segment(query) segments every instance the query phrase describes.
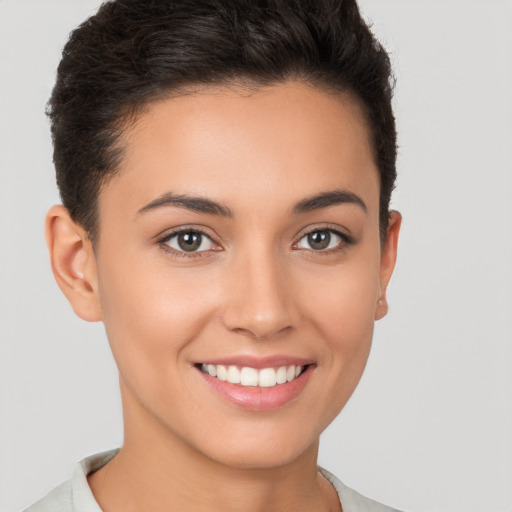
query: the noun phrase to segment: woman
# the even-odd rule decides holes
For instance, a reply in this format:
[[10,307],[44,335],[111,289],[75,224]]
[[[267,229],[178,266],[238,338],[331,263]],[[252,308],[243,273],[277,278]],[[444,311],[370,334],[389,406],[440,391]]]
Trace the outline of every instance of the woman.
[[77,315],[87,321],[103,321],[119,371],[125,433],[123,447],[82,460],[69,480],[27,510],[124,510],[210,510],[377,511],[392,510],[351,490],[317,464],[319,435],[343,408],[359,381],[369,354],[374,322],[387,313],[386,291],[395,263],[401,215],[388,209],[395,178],[396,136],[392,110],[389,59],[361,19],[355,1],[163,1],[122,0],[109,2],[70,35],[49,105],[58,183],[63,204],[52,208],[47,214],[46,233],[55,278]]

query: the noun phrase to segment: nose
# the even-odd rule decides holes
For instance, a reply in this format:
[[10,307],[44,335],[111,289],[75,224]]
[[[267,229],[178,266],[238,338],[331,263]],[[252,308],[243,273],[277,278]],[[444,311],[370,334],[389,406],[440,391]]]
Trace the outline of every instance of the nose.
[[241,334],[245,334],[259,340],[269,339],[292,328],[297,324],[298,314],[293,301],[293,282],[287,274],[284,262],[280,262],[269,250],[267,253],[252,254],[242,258],[230,265],[230,273],[229,282],[225,288],[226,300],[222,315],[224,324],[227,329]]

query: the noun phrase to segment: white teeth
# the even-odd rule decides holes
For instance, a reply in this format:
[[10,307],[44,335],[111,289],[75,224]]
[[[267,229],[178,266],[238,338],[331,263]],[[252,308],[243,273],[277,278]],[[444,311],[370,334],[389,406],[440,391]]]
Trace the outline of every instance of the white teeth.
[[282,384],[286,382],[287,382],[287,368],[285,367],[281,367],[277,370],[276,375],[276,383],[278,384]]
[[266,368],[259,371],[259,386],[262,387],[272,387],[276,385],[276,371],[272,368]]
[[225,366],[221,365],[217,365],[216,369],[217,371],[217,378],[223,381],[226,381],[227,379],[227,370]]
[[258,386],[258,370],[248,367],[243,367],[241,371],[241,382],[242,386]]
[[227,376],[227,381],[234,384],[237,384],[241,382],[241,378],[240,371],[236,366],[230,366],[228,367]]
[[201,370],[211,376],[227,382],[244,386],[274,387],[274,386],[290,382],[299,376],[303,370],[302,366],[293,365],[274,368],[264,368],[260,370],[249,367],[243,367],[240,369],[236,366],[232,365],[228,366],[223,365],[201,364]]

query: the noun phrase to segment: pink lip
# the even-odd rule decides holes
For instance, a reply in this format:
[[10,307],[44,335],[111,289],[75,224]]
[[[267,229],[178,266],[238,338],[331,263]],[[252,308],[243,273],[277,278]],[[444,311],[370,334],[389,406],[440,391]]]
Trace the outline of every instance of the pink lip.
[[236,366],[240,368],[244,367],[249,367],[257,369],[268,368],[275,368],[294,365],[299,366],[305,366],[314,364],[313,360],[282,355],[278,355],[265,357],[258,357],[247,355],[242,355],[223,358],[202,360],[203,361],[197,361],[197,364],[206,364],[230,366]]
[[[203,372],[195,366],[195,369],[199,375],[208,386],[212,390],[223,399],[236,406],[247,410],[258,411],[272,410],[285,406],[299,396],[307,384],[316,366],[311,363],[300,376],[289,382],[266,388],[262,387],[243,386],[222,381]],[[264,365],[254,366],[254,362],[248,364],[245,358],[242,366],[250,366],[254,368],[273,367],[284,366],[287,364],[280,364],[283,360],[279,360],[278,364],[273,363],[269,365],[269,360],[266,360]],[[239,366],[240,361],[237,357],[231,364]],[[226,364],[226,359],[221,363],[208,363],[211,364]],[[293,362],[291,364],[303,365],[299,363]]]

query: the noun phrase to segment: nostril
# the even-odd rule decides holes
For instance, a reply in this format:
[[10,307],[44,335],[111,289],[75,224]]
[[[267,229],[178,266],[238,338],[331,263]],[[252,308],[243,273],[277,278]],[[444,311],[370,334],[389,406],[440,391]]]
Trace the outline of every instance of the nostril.
[[233,280],[228,284],[223,305],[222,320],[226,328],[233,332],[259,340],[266,340],[281,334],[294,326],[296,318],[296,306],[295,299],[290,291],[290,276],[286,268],[281,266],[274,253],[266,250],[264,254],[259,251],[244,254],[234,265],[237,270],[232,273]]

